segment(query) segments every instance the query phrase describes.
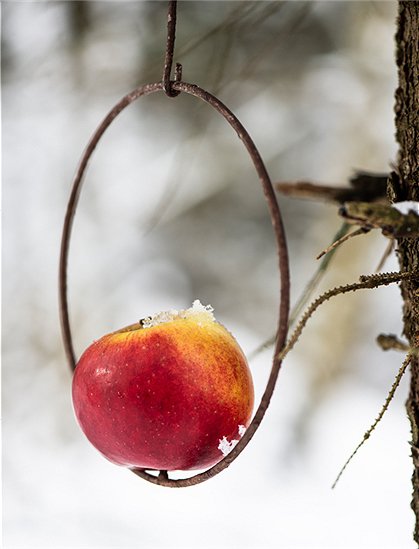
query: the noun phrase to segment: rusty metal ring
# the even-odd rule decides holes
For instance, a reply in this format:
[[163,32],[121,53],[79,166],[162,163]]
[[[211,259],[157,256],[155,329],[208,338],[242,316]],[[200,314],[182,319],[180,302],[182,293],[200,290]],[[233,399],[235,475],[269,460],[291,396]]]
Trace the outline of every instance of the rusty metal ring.
[[[267,200],[277,244],[280,278],[280,300],[278,325],[273,362],[269,378],[259,406],[246,432],[232,451],[219,462],[204,472],[185,479],[169,479],[166,471],[156,476],[136,467],[130,470],[138,476],[155,484],[171,487],[185,487],[204,482],[219,473],[231,464],[243,450],[251,439],[262,421],[273,393],[281,365],[279,354],[285,344],[288,330],[290,294],[289,263],[286,239],[280,210],[274,193],[273,186],[262,159],[250,135],[238,119],[218,98],[196,85],[176,80],[171,82],[171,89],[176,92],[181,92],[197,97],[213,107],[233,128],[244,145],[251,158],[263,188]],[[70,325],[67,294],[67,267],[72,226],[85,172],[90,158],[104,133],[118,115],[128,106],[141,97],[166,90],[164,82],[142,85],[124,96],[105,117],[92,136],[82,156],[75,175],[65,217],[61,245],[59,272],[59,288],[60,316],[65,350],[70,367],[74,372],[76,361]]]

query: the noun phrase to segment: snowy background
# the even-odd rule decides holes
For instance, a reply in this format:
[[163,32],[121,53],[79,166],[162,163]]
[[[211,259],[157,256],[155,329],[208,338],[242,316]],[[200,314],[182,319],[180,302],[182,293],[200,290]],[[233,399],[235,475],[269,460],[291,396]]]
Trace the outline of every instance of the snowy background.
[[[330,487],[339,469],[378,413],[403,358],[395,352],[382,353],[373,341],[379,332],[401,334],[401,302],[397,286],[337,298],[319,311],[284,364],[268,415],[247,449],[229,469],[205,484],[175,491],[154,486],[107,462],[86,441],[74,420],[70,395],[71,375],[64,356],[58,317],[57,279],[59,248],[64,213],[75,168],[90,134],[113,104],[137,85],[161,79],[166,23],[166,2],[2,2],[2,7],[3,189],[3,531],[5,548],[244,548],[410,548],[413,516],[410,510],[409,426],[404,407],[409,382],[405,379],[381,424],[332,492]],[[160,310],[188,307],[196,297],[213,306],[219,320],[231,330],[248,355],[275,331],[278,302],[278,280],[274,242],[266,205],[252,166],[234,131],[197,99],[183,95],[171,100],[160,94],[140,100],[121,115],[103,139],[90,165],[75,222],[69,262],[70,309],[76,354],[103,334]],[[184,78],[216,93],[239,116],[258,146],[274,181],[308,179],[324,183],[344,185],[355,169],[386,172],[396,155],[393,124],[395,2],[182,2],[179,7],[175,59],[184,65]],[[329,243],[341,223],[333,206],[280,198],[289,240],[294,303],[317,266],[315,256]],[[374,271],[387,244],[380,234],[370,234],[342,246],[318,292]],[[271,367],[270,348],[251,361],[257,395],[261,396]],[[396,260],[390,259],[385,269],[397,270]]]

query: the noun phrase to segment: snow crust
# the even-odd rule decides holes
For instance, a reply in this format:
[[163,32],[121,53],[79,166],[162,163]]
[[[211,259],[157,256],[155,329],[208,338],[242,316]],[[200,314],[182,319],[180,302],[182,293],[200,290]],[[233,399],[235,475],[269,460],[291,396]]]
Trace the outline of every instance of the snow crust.
[[208,322],[215,322],[215,318],[213,313],[214,309],[211,305],[204,305],[196,298],[190,308],[178,311],[174,309],[157,313],[142,320],[142,328],[149,328],[179,319],[189,319],[194,318],[197,320],[204,320]]

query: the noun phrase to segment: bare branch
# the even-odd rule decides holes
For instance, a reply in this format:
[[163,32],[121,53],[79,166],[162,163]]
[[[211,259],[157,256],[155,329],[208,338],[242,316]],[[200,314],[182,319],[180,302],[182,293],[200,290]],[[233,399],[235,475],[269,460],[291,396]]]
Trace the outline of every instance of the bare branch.
[[409,353],[406,357],[398,372],[390,390],[386,399],[377,417],[371,426],[365,433],[361,441],[354,450],[342,467],[332,485],[332,489],[334,489],[349,464],[362,446],[367,441],[387,410],[391,401],[393,398],[397,388],[413,356]]

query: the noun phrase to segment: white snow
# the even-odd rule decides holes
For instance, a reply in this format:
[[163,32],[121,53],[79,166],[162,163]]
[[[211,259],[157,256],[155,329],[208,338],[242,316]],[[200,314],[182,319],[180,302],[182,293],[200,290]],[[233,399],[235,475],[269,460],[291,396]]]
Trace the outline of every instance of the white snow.
[[239,425],[238,430],[238,434],[239,432],[240,437],[242,437],[246,431],[246,427],[243,425]]
[[222,453],[225,456],[231,452],[238,442],[238,440],[234,439],[230,441],[224,436],[219,442],[218,448]]
[[400,201],[402,202],[397,202],[392,204],[392,207],[396,209],[401,213],[404,214],[408,214],[410,210],[411,211],[412,211],[419,215],[419,202],[411,201]]
[[[230,453],[235,446],[236,446],[239,441],[240,440],[234,439],[233,438],[230,442],[226,436],[223,437],[223,438],[219,440],[219,443],[218,448],[222,453],[225,456]],[[243,425],[239,425],[238,428],[238,433],[240,437],[242,437],[246,431],[246,427]]]
[[204,305],[196,298],[190,308],[178,311],[174,309],[157,313],[142,320],[142,324],[143,328],[149,328],[179,319],[200,318],[210,322],[215,322],[215,318],[213,313],[214,309],[211,305]]

